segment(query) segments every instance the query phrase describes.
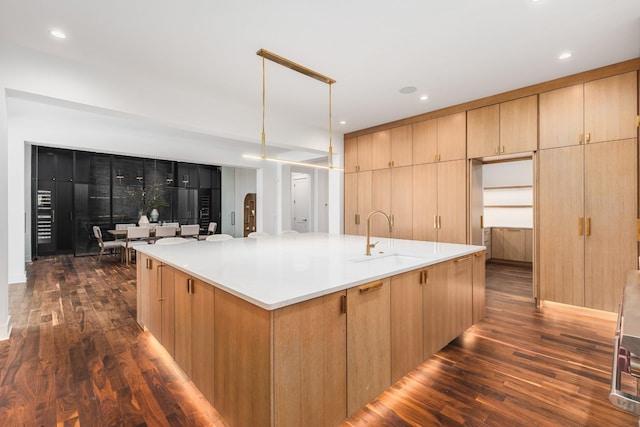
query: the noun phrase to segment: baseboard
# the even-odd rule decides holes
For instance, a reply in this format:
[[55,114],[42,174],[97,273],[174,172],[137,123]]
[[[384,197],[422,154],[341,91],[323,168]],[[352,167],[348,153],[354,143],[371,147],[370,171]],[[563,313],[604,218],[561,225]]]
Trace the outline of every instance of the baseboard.
[[11,331],[12,329],[11,321],[11,317],[10,314],[7,318],[6,322],[4,324],[0,324],[0,341],[2,341],[6,340],[10,338]]
[[15,284],[26,283],[27,279],[26,276],[26,272],[23,272],[25,273],[10,275],[8,278],[8,283],[11,284]]

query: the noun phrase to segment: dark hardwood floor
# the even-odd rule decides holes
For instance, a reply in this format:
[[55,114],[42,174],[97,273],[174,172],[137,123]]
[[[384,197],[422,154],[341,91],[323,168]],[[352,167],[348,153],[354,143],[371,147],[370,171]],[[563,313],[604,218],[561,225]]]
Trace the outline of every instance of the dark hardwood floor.
[[[40,259],[28,266],[28,285],[10,285],[10,305],[14,327],[11,339],[0,344],[0,426],[224,426],[218,415],[154,340],[139,328],[135,320],[135,266],[121,265],[115,257],[105,257],[100,264],[93,257],[79,258],[61,256]],[[615,409],[607,400],[615,316],[601,313],[576,313],[557,307],[537,309],[531,297],[531,270],[527,267],[491,263],[487,264],[487,316],[444,349],[401,380],[344,423],[349,426],[420,426],[443,425],[500,426],[526,425],[607,426],[637,426],[637,418]]]

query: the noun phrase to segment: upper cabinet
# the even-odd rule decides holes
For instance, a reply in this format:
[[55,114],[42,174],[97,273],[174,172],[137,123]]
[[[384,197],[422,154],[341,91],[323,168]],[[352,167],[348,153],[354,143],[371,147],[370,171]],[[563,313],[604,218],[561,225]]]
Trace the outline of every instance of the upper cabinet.
[[391,163],[391,167],[399,167],[412,165],[413,158],[412,151],[412,125],[407,125],[391,129],[390,133],[391,151],[391,155],[390,159]]
[[537,95],[531,96],[467,111],[467,153],[469,158],[474,158],[534,151],[537,147]]
[[500,121],[500,106],[497,104],[472,110],[467,111],[467,152],[469,158],[475,158],[494,155],[498,154],[498,150],[500,133],[499,127]]
[[452,160],[464,159],[466,155],[466,114],[463,112],[445,116],[435,119],[428,120],[413,124],[412,130],[413,132],[412,142],[413,150],[413,164],[421,164]]
[[600,142],[633,138],[637,138],[637,74],[635,71],[586,83],[584,87],[584,99],[585,135],[587,142]]
[[345,173],[347,173],[372,170],[372,135],[368,134],[354,138],[345,139],[344,143],[345,157]]
[[540,94],[540,148],[544,149],[607,141],[635,138],[637,127],[637,78],[635,71],[556,90]]

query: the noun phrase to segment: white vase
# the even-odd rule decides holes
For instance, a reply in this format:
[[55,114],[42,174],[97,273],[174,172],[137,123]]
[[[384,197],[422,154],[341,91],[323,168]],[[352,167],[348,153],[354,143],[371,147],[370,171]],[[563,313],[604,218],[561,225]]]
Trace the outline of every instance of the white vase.
[[141,227],[150,225],[149,224],[149,220],[146,215],[141,215],[140,220],[139,218],[138,225]]
[[155,207],[151,212],[150,214],[150,218],[151,222],[157,222],[159,217],[159,213]]

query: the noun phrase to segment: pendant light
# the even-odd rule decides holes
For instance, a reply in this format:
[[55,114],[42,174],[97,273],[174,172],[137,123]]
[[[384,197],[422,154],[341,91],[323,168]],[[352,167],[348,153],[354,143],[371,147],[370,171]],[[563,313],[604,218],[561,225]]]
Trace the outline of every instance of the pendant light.
[[[271,52],[261,48],[256,54],[262,58],[262,121],[261,144],[261,156],[246,154],[242,157],[252,158],[289,164],[300,165],[310,167],[328,169],[338,169],[333,166],[332,131],[332,84],[337,81]],[[266,59],[327,84],[329,89],[329,110],[328,114],[329,122],[329,134],[328,163],[326,166],[317,164],[289,160],[266,156],[265,112],[266,108],[265,61]]]

